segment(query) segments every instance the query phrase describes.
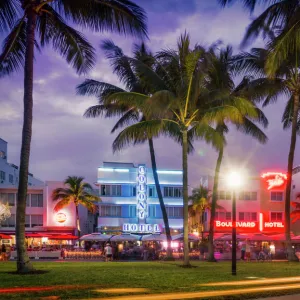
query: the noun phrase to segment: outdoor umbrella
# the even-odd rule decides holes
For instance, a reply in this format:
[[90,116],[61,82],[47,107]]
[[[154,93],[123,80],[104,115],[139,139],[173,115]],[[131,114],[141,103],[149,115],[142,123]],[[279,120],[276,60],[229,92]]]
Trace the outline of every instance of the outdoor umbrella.
[[166,241],[167,239],[165,234],[149,234],[151,235],[146,235],[142,236],[142,239],[140,240],[145,241]]
[[122,234],[120,235],[116,235],[111,238],[110,241],[114,242],[129,241],[139,241],[141,238],[142,237],[138,235],[126,234]]
[[272,236],[269,236],[262,234],[254,234],[250,236],[249,235],[249,240],[256,241],[272,241],[272,239],[273,241]]
[[91,233],[93,234],[88,234],[81,237],[80,240],[87,241],[96,241],[105,242],[109,240],[112,236],[113,235],[109,235],[98,233]]
[[49,236],[48,239],[53,240],[77,240],[78,238],[77,236],[71,235],[51,235],[53,236]]
[[[180,234],[172,236],[172,240],[174,241],[179,240],[183,240],[183,233]],[[189,241],[199,241],[199,237],[195,236],[197,235],[189,234],[188,237]]]

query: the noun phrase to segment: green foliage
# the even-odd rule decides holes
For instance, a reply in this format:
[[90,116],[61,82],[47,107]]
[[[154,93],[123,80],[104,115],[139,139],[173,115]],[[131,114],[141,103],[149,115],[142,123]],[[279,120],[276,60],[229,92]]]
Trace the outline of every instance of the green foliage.
[[[94,49],[81,33],[67,25],[66,21],[94,31],[109,31],[127,35],[128,34],[143,37],[147,36],[146,18],[144,10],[129,0],[113,0],[109,1],[101,0],[68,0],[46,1],[31,1],[22,7],[22,1],[14,0],[1,0],[0,7],[0,32],[5,32],[11,30],[4,42],[2,52],[0,56],[0,76],[8,75],[24,66],[25,54],[26,33],[27,17],[29,13],[36,14],[37,18],[36,30],[40,45],[44,46],[49,44],[76,70],[78,74],[86,73],[93,67],[95,60],[95,54]],[[39,47],[37,41],[35,46]]]
[[68,176],[64,183],[67,188],[57,188],[53,191],[52,196],[53,201],[58,201],[54,207],[54,211],[58,211],[74,202],[75,206],[82,205],[87,208],[90,212],[95,213],[98,207],[92,202],[98,202],[102,200],[93,193],[91,185],[83,181],[84,177]]

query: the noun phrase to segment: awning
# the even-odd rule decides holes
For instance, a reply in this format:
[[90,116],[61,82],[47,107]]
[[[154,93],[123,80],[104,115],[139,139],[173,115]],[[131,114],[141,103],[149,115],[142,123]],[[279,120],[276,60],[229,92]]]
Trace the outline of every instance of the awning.
[[80,240],[87,241],[99,241],[104,242],[109,240],[112,236],[113,235],[109,235],[98,233],[91,233],[93,234],[88,234],[81,237],[80,236]]
[[[41,238],[44,236],[42,234],[36,233],[25,233],[25,237],[28,238]],[[47,236],[46,234],[45,236]]]
[[[191,242],[195,241],[199,241],[199,237],[195,235],[191,234],[188,234],[188,240]],[[175,241],[179,240],[183,240],[183,236],[184,234],[183,233],[176,235],[172,236],[172,240]]]
[[0,233],[0,239],[11,239],[13,238],[9,235],[5,235],[7,234]]
[[48,239],[53,240],[77,240],[78,238],[78,236],[70,235],[48,235],[48,237],[47,235]]
[[151,235],[146,235],[142,236],[142,241],[167,241],[166,235],[164,234],[149,234]]
[[111,238],[110,241],[115,241],[113,242],[122,241],[139,241],[141,238],[142,237],[138,235],[126,234],[122,234],[120,235],[116,235]]

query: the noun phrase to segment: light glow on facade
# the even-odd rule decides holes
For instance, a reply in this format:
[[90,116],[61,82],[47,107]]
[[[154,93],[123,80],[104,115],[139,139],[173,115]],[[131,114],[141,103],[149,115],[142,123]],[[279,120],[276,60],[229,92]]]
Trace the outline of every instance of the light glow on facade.
[[177,171],[179,170],[175,171],[177,170],[172,171],[170,170],[171,171],[165,170],[157,170],[157,173],[160,174],[174,174],[181,175],[182,173],[182,171]]
[[67,219],[67,217],[65,213],[57,213],[55,216],[55,221],[59,223],[65,223]]

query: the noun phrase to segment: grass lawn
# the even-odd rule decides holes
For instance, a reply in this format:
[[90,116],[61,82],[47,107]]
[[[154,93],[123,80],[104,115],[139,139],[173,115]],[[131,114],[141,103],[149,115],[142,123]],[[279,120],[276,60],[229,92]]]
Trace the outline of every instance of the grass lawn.
[[[96,293],[95,289],[111,288],[148,288],[150,293],[182,292],[221,289],[231,289],[236,287],[205,287],[195,285],[203,283],[236,280],[244,280],[248,277],[262,277],[266,278],[300,276],[300,263],[277,262],[265,263],[248,263],[240,262],[237,269],[238,275],[234,277],[230,275],[231,266],[230,262],[206,263],[208,262],[195,262],[191,263],[197,268],[186,269],[178,267],[180,262],[112,262],[106,263],[102,262],[34,262],[35,269],[49,271],[48,273],[36,275],[17,275],[7,273],[15,270],[15,262],[4,262],[0,263],[0,288],[55,286],[56,289],[49,291],[25,293],[5,294],[0,294],[0,299],[38,299],[43,296],[59,296],[63,299],[77,299],[108,296],[118,296],[115,294]],[[270,294],[261,294],[258,296],[273,295],[278,295],[284,292],[267,292]],[[245,299],[249,296],[243,296],[229,299]],[[61,288],[64,285],[73,286],[69,288]],[[287,293],[294,293],[290,289]],[[300,293],[300,289],[296,292]]]

